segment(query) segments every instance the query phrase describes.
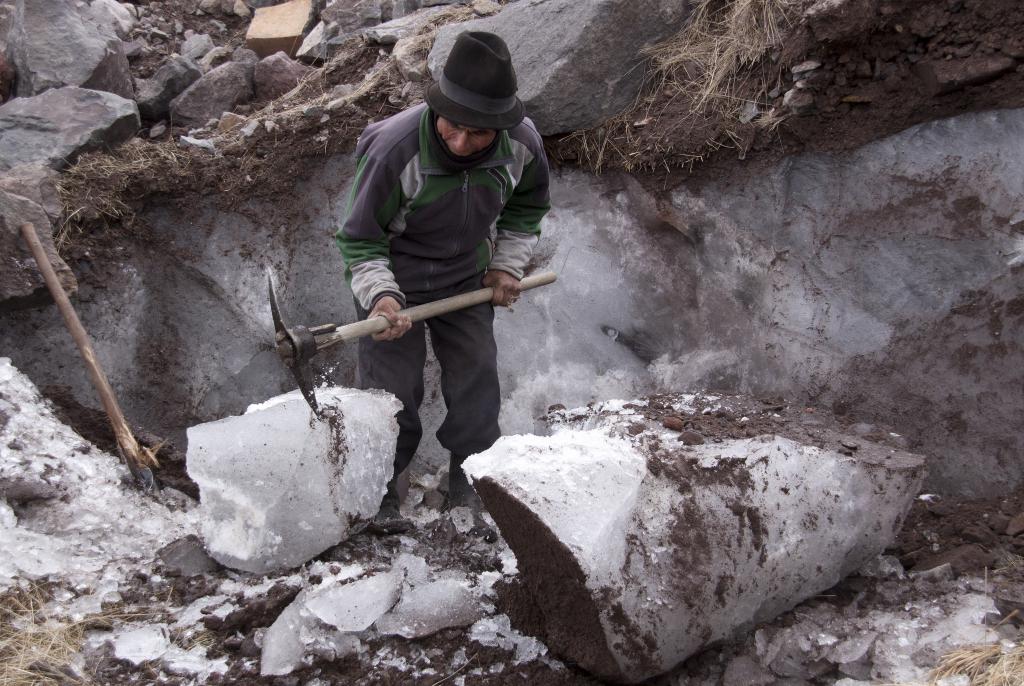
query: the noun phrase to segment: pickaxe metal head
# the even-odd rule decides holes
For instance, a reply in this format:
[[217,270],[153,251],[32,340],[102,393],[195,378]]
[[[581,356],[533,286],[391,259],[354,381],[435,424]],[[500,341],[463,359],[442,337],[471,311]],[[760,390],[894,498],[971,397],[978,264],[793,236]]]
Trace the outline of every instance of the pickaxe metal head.
[[277,351],[282,360],[292,373],[298,384],[300,391],[314,413],[320,417],[320,412],[316,399],[311,370],[310,361],[318,351],[314,335],[307,327],[301,326],[287,327],[282,320],[274,286],[273,276],[268,269],[268,282],[271,310],[275,331],[275,342]]

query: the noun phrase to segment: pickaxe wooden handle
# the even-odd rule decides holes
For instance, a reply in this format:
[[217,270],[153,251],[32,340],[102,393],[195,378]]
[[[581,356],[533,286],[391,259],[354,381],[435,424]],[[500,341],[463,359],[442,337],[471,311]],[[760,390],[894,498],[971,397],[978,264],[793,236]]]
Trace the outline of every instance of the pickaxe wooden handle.
[[[356,339],[383,331],[391,324],[381,316],[345,325],[327,324],[309,328],[301,326],[286,327],[281,318],[272,278],[268,275],[271,306],[276,332],[276,348],[281,358],[293,373],[305,398],[315,412],[319,412],[315,397],[308,362],[319,352],[342,342]],[[491,301],[494,289],[488,287],[402,310],[399,314],[409,317],[413,323]],[[554,272],[548,271],[521,279],[521,290],[525,291],[552,283],[558,278]]]
[[89,337],[62,286],[31,223],[25,223],[20,226],[21,233],[30,250],[73,339],[83,357],[88,375],[94,386],[110,421],[121,456],[139,485],[146,490],[155,489],[155,480],[150,468],[158,466],[154,456],[141,448],[128,426],[112,388],[97,359]]

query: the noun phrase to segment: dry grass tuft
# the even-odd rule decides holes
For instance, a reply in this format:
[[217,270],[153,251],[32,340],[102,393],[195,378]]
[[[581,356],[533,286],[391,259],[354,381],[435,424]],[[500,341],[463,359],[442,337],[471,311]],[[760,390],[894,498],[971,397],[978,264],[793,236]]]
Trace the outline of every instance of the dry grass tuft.
[[65,623],[46,618],[41,610],[49,598],[41,587],[32,587],[9,591],[0,597],[0,686],[26,686],[38,684],[87,684],[69,668],[73,657],[79,652],[87,630],[95,627],[99,618],[94,617],[81,622]]
[[92,684],[91,680],[71,665],[82,649],[87,633],[91,631],[110,631],[118,622],[165,619],[164,609],[131,612],[115,607],[77,621],[54,618],[46,610],[47,603],[52,599],[49,589],[42,585],[30,585],[23,588],[12,588],[0,594],[0,686],[37,686],[43,684],[53,684],[63,686]]
[[132,213],[127,201],[126,192],[137,177],[145,171],[158,168],[165,174],[183,176],[188,172],[191,158],[171,142],[158,143],[146,142],[135,138],[111,153],[100,152],[83,155],[76,164],[61,174],[57,186],[63,206],[62,220],[55,237],[56,247],[60,252],[73,235],[79,214],[86,210],[108,220],[120,220]]
[[1018,645],[1007,648],[997,644],[968,647],[960,649],[945,655],[939,665],[932,674],[930,684],[936,684],[943,679],[959,676],[965,676],[969,678],[971,686],[1019,686],[1024,683],[1024,646]]
[[[658,159],[662,165],[689,168],[720,148],[743,148],[742,126],[749,124],[773,132],[786,117],[776,110],[765,111],[766,94],[777,80],[780,66],[767,64],[766,55],[781,44],[794,12],[803,0],[699,0],[685,28],[675,36],[644,51],[651,64],[641,93],[631,109],[594,129],[574,133],[561,141],[584,165],[599,173],[605,166],[619,166],[630,172],[642,168],[656,169]],[[694,139],[686,150],[675,149],[674,139]],[[759,102],[751,93],[760,93],[764,102]],[[658,135],[647,133],[656,128]]]

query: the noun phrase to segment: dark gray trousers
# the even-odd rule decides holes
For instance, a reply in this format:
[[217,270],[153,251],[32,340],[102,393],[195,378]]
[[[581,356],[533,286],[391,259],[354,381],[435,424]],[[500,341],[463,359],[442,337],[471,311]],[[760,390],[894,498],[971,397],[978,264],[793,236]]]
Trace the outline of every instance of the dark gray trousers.
[[[429,327],[433,351],[441,366],[441,386],[447,414],[436,435],[441,445],[456,455],[464,456],[488,449],[500,435],[498,420],[500,397],[493,326],[494,310],[490,302],[416,323],[404,336],[394,341],[375,341],[368,337],[360,338],[358,350],[359,388],[379,388],[394,394],[404,405],[397,417],[399,428],[395,459],[395,478],[409,466],[422,436],[422,427],[418,413],[424,394],[423,374],[426,357],[425,326]],[[409,307],[481,288],[481,273],[453,287],[428,293],[405,294]],[[356,308],[362,319],[368,314],[357,303]]]

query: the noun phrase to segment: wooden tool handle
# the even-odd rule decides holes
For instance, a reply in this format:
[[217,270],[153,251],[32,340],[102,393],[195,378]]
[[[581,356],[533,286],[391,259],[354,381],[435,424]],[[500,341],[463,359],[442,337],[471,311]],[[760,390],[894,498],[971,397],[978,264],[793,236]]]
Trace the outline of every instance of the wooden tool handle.
[[82,356],[89,376],[99,396],[104,409],[111,423],[117,444],[125,460],[133,472],[144,467],[157,466],[155,459],[141,450],[125,419],[116,399],[114,392],[98,362],[88,334],[81,323],[54,270],[36,233],[35,227],[30,222],[20,225],[21,233],[32,253],[49,290],[63,317],[68,329]]
[[[410,317],[411,321],[416,322],[491,301],[494,288],[488,287],[401,310],[399,314]],[[355,339],[383,331],[391,325],[384,317],[374,317],[369,319],[342,326],[332,332],[316,336],[317,349],[322,350],[341,342]],[[521,290],[525,291],[552,283],[558,278],[554,272],[548,271],[526,277],[521,280]]]

